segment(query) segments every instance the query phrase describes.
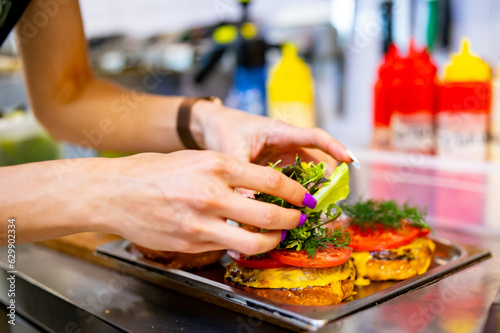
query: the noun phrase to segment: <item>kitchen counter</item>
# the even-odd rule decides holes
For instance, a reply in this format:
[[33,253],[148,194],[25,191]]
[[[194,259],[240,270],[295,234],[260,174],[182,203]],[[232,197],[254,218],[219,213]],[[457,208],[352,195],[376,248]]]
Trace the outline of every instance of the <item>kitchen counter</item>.
[[[346,317],[319,331],[327,332],[481,332],[491,303],[500,284],[500,222],[498,190],[491,191],[490,186],[500,170],[489,165],[474,170],[451,168],[432,162],[423,162],[410,168],[400,161],[388,162],[385,155],[362,161],[363,169],[357,173],[353,170],[351,186],[355,196],[409,199],[428,207],[430,220],[438,236],[487,248],[491,251],[493,257],[430,285]],[[16,246],[16,309],[19,322],[26,327],[58,332],[157,332],[162,331],[211,332],[281,332],[285,330],[254,318],[206,303],[145,282],[119,272],[46,248],[36,243]],[[0,249],[0,302],[7,302],[7,256],[5,247]],[[2,332],[9,326],[2,321],[0,328]],[[496,206],[488,200],[495,200]]]

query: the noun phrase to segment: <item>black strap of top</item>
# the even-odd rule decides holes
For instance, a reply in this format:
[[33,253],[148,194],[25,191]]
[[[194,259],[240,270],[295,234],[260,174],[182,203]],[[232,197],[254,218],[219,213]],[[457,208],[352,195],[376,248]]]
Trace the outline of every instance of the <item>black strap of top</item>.
[[[0,0],[0,44],[1,46],[11,31],[19,20],[30,2],[30,0]],[[32,24],[36,26],[36,22],[31,22]],[[43,13],[47,15],[47,13]]]

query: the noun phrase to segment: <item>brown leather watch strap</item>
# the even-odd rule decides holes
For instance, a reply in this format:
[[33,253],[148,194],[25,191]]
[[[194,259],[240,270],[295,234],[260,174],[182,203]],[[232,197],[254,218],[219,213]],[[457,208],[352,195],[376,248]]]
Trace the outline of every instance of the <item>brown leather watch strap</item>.
[[215,97],[209,96],[211,97],[188,97],[184,99],[179,107],[177,118],[177,132],[181,141],[186,148],[189,149],[201,150],[200,146],[196,142],[193,137],[190,130],[190,126],[191,112],[192,107],[198,100],[202,99],[212,101],[219,100]]

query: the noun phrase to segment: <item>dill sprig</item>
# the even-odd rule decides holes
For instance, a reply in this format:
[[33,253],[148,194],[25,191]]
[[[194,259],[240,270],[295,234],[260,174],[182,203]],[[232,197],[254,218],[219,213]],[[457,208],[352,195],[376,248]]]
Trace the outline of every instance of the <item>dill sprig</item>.
[[384,228],[393,228],[398,229],[405,223],[420,228],[425,228],[430,229],[430,227],[425,221],[425,217],[427,213],[426,209],[422,210],[416,206],[410,206],[407,202],[400,206],[393,200],[386,201],[369,199],[365,200],[360,199],[354,203],[344,203],[340,205],[343,213],[351,219],[349,224],[358,226],[363,229],[370,228],[372,229],[381,226]]
[[[306,212],[307,207],[298,207],[287,202],[281,198],[264,193],[257,193],[254,199],[274,204],[287,208],[291,208],[299,210],[303,213],[307,213],[308,217],[304,225],[290,230],[286,238],[277,247],[278,249],[305,250],[309,258],[314,258],[318,250],[323,251],[329,246],[336,248],[343,248],[348,246],[350,242],[350,235],[343,230],[339,229],[332,232],[327,232],[327,229],[323,228],[323,224],[335,219],[341,214],[342,209],[333,202],[323,211]],[[302,159],[296,156],[295,162],[282,168],[281,172],[306,187],[311,195],[315,194],[323,184],[330,182],[330,179],[325,177],[326,165],[321,162],[317,164],[303,162]],[[269,166],[277,168],[279,161]]]
[[318,228],[319,234],[315,234],[304,241],[303,247],[307,254],[309,258],[314,258],[317,251],[325,251],[329,245],[333,245],[336,249],[342,249],[348,247],[350,243],[350,234],[347,233],[340,229],[336,229],[332,231],[328,234],[326,229],[322,228]]

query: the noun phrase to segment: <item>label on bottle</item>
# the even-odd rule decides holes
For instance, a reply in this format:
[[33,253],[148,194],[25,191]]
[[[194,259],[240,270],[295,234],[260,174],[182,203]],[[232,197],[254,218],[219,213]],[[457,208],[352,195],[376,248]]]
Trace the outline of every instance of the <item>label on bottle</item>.
[[500,161],[500,79],[496,79],[493,84],[493,94],[491,112],[491,126],[489,148],[489,159],[492,161]]
[[490,147],[489,159],[492,161],[500,161],[500,120],[499,122],[493,123],[492,122],[491,128]]
[[436,115],[437,131],[436,139],[438,155],[447,157],[464,159],[470,161],[485,161],[487,152],[487,131],[488,121],[486,112],[456,112],[441,111]]
[[372,149],[383,150],[390,150],[391,148],[391,134],[390,130],[388,126],[375,126],[373,132]]
[[268,113],[271,118],[278,119],[299,127],[315,127],[316,125],[314,110],[313,106],[309,104],[301,102],[283,101],[270,101],[269,106]]
[[403,114],[395,111],[391,117],[390,125],[391,137],[391,147],[396,150],[401,151],[429,154],[433,153],[435,149],[433,126],[433,114],[429,111],[423,111],[413,114]]

